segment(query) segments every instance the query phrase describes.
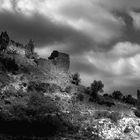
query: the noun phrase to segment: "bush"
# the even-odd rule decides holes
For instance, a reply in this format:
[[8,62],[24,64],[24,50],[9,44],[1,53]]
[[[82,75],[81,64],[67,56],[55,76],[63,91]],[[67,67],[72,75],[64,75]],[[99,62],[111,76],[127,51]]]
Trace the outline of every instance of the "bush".
[[105,105],[109,107],[114,106],[112,105],[116,105],[115,104],[111,98],[109,97],[101,97],[103,96],[99,97],[97,103],[101,105]]
[[[52,136],[56,135],[60,133],[63,133],[70,130],[74,132],[73,128],[74,128],[71,122],[67,120],[67,118],[61,114],[60,115],[56,114],[51,114],[44,116],[39,116],[35,118],[35,117],[31,115],[35,115],[33,111],[32,109],[32,111],[27,107],[20,106],[16,106],[13,110],[14,112],[11,111],[10,113],[13,113],[12,116],[5,114],[0,114],[1,115],[5,115],[2,117],[0,116],[0,122],[1,126],[0,127],[1,133],[3,133],[15,135],[34,136]],[[4,118],[5,116],[6,118],[6,119]]]
[[102,96],[105,97],[109,97],[109,94],[106,93]]
[[26,93],[24,93],[22,89],[16,90],[15,87],[11,86],[8,90],[5,90],[2,94],[1,92],[0,97],[1,99],[13,97],[24,97],[22,96],[26,95]]
[[65,88],[65,92],[69,93],[69,94],[73,92],[74,91],[74,87],[72,86],[68,86]]
[[71,83],[77,85],[79,85],[81,81],[80,76],[80,74],[78,73],[74,73],[76,74],[72,74],[72,76]]
[[27,110],[30,108],[28,108],[24,105],[20,103],[15,104],[11,105],[11,108],[10,106],[9,113],[13,116],[8,118],[10,119],[8,120],[12,120],[11,119],[19,121],[19,120],[24,121],[24,120],[29,122],[30,120],[29,116],[27,114]]
[[57,86],[59,85],[48,83],[42,83],[39,81],[33,81],[29,82],[28,88],[28,92],[33,91],[45,93],[45,92],[50,93],[54,93],[56,91],[60,91],[61,89],[61,87]]
[[53,101],[50,97],[46,97],[42,94],[38,93],[31,93],[28,104],[28,108],[31,110],[28,112],[34,112],[34,114],[39,115],[44,115],[48,113],[55,113],[59,112],[60,108],[59,109],[60,105],[56,102],[58,101]]
[[40,105],[45,104],[45,102],[44,95],[41,93],[36,92],[32,92],[28,94],[31,94],[29,96],[29,100],[28,105],[31,106],[42,106]]
[[119,91],[115,91],[112,93],[112,97],[117,100],[120,100],[121,101],[123,97],[123,94]]
[[140,110],[138,109],[134,111],[135,115],[140,118]]
[[79,93],[76,98],[77,98],[78,101],[83,101],[84,99],[84,95]]
[[124,102],[135,106],[137,103],[137,99],[133,98],[132,95],[126,95],[125,97],[124,95],[122,101]]
[[121,114],[117,112],[113,112],[103,111],[96,111],[95,114],[95,119],[108,118],[109,118],[112,122],[117,123],[117,121],[121,119]]
[[92,82],[89,90],[91,99],[89,100],[93,101],[91,100],[96,101],[98,100],[98,94],[99,92],[103,92],[104,83],[103,85],[102,81],[98,81],[94,80],[93,83]]
[[59,104],[55,101],[51,100],[53,99],[49,97],[44,97],[43,94],[37,93],[30,93],[29,99],[27,104],[24,104],[20,102],[16,102],[16,103],[10,105],[7,111],[1,111],[0,114],[0,124],[1,124],[0,128],[1,132],[8,133],[17,134],[32,135],[36,136],[37,135],[43,135],[47,136],[49,135],[53,135],[64,132],[69,131],[76,131],[76,130],[71,121],[69,115],[66,115],[62,112],[61,112],[59,108],[60,108]]
[[19,70],[19,67],[16,63],[15,59],[13,58],[8,57],[8,55],[6,56],[1,56],[0,58],[3,68],[3,70],[14,73]]

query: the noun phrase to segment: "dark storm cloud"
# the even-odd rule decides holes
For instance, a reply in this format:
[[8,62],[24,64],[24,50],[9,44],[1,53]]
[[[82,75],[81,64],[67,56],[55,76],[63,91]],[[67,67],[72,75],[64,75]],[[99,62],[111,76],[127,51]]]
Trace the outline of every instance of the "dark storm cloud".
[[88,45],[90,48],[92,44],[92,40],[91,40],[87,37],[81,33],[71,28],[70,26],[58,23],[56,23],[52,21],[48,18],[45,18],[37,13],[33,15],[35,16],[30,17],[26,17],[20,14],[15,14],[7,12],[1,12],[0,15],[0,31],[7,30],[10,34],[10,36],[14,39],[25,43],[29,39],[31,38],[34,39],[34,40],[37,45],[36,47],[42,47],[50,45],[52,45],[55,43],[64,43],[69,44],[71,48],[64,48],[64,50],[67,50],[71,52],[71,53],[75,53],[81,51],[81,52],[85,50],[85,46],[87,46],[86,50],[87,48],[88,50]]
[[[129,12],[119,11],[115,11],[114,14],[122,18],[123,18],[124,22],[126,23],[126,27],[122,29],[124,30],[123,31],[124,35],[119,38],[117,38],[119,39],[115,41],[120,42],[118,41],[122,42],[125,41],[129,41],[133,43],[137,43],[140,44],[140,38],[139,40],[140,34],[140,30],[136,30],[134,27],[134,20],[130,14]],[[132,11],[136,11],[134,12],[139,13],[140,9],[132,9]]]
[[36,14],[33,16],[29,18],[19,14],[14,14],[10,13],[6,12],[8,13],[0,13],[0,26],[1,30],[6,30],[11,33],[12,36],[14,36],[14,38],[18,40],[22,40],[32,38],[38,43],[43,46],[45,45],[54,43],[55,41],[62,42],[68,37],[69,37],[76,33],[70,28],[68,27],[63,26],[65,25],[56,24],[52,22],[48,19],[43,18],[41,15]]

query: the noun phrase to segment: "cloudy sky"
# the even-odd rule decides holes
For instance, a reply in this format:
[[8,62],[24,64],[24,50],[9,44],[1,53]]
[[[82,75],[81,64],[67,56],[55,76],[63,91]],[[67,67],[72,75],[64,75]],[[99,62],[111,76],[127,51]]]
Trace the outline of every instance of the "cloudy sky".
[[32,38],[35,42],[37,53],[43,57],[47,58],[51,51],[55,49],[64,52],[69,53],[71,57],[71,72],[79,72],[81,76],[83,84],[88,85],[94,80],[102,80],[105,85],[105,91],[110,92],[113,90],[120,90],[126,93],[136,94],[136,90],[140,87],[140,0],[0,0],[0,31],[7,31],[12,39],[23,43],[27,43],[28,39]]

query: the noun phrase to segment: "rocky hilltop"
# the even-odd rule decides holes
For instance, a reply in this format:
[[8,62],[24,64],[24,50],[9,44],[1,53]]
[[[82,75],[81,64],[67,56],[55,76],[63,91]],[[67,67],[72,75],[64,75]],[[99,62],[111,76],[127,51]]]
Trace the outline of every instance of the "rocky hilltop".
[[95,93],[96,89],[91,90],[91,87],[85,87],[79,84],[80,80],[79,76],[71,76],[69,71],[70,61],[69,55],[55,50],[51,54],[47,59],[40,58],[34,50],[34,42],[31,40],[25,45],[19,43],[11,40],[7,32],[2,32],[0,36],[0,139],[7,140],[27,140],[25,139],[34,140],[105,140],[140,140],[140,91],[138,95],[138,100],[135,100],[139,105],[135,106],[132,104],[125,103],[114,99],[109,96],[108,97],[100,95],[98,95],[98,103],[94,95],[91,101],[91,93]]
[[39,80],[43,82],[50,83],[54,83],[64,88],[69,84],[70,80],[69,65],[70,67],[70,59],[68,54],[62,53],[55,50],[51,53],[50,57],[47,59],[40,58],[36,52],[34,50],[34,43],[31,39],[26,45],[21,44],[10,39],[9,34],[8,36],[7,32],[2,32],[0,36],[0,71],[8,74],[15,77],[19,78],[24,75],[24,79],[26,79],[26,82],[31,80],[34,81]]

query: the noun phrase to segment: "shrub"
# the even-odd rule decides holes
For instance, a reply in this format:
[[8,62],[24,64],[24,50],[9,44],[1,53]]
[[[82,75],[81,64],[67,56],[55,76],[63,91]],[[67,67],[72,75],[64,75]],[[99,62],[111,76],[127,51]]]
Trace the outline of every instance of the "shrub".
[[[86,139],[93,140],[105,140],[103,139],[102,139],[99,133],[100,133],[98,129],[93,128],[92,126],[88,126],[88,127],[81,129],[82,137],[83,135]],[[82,138],[81,137],[81,139],[82,139]]]
[[53,136],[57,134],[71,131],[72,132],[77,131],[75,125],[74,127],[69,117],[60,111],[56,104],[49,98],[46,100],[49,101],[45,104],[39,105],[33,104],[32,106],[31,104],[26,106],[22,104],[18,103],[11,106],[8,112],[4,113],[0,113],[0,115],[1,131],[3,132],[15,134],[15,131],[18,135],[22,134],[27,135],[41,136],[43,135],[47,136],[49,135]]
[[12,118],[9,117],[9,119],[13,119],[18,121],[19,120],[23,120],[21,121],[27,120],[25,121],[30,121],[30,119],[28,115],[27,116],[27,112],[28,108],[24,105],[20,103],[18,103],[11,105],[11,106],[9,110],[10,114],[12,114]]
[[42,83],[39,81],[31,81],[28,86],[28,92],[31,91],[33,91],[45,93],[46,92],[50,93],[54,93],[56,91],[60,91],[61,89],[61,87],[57,86],[59,85],[48,83]]
[[117,123],[117,121],[121,119],[121,114],[117,112],[111,112],[111,115],[110,113],[109,117],[113,122]]
[[90,87],[88,87],[85,89],[85,93],[89,95],[90,95]]
[[135,115],[140,118],[140,110],[138,109],[134,111]]
[[31,93],[30,96],[28,104],[28,108],[30,109],[30,113],[32,111],[37,113],[34,114],[38,115],[37,114],[41,115],[40,114],[44,115],[42,114],[50,113],[54,113],[59,112],[60,107],[56,100],[54,101],[50,98],[52,97],[46,97],[42,94],[38,93]]
[[103,105],[107,105],[109,107],[114,106],[112,105],[116,105],[115,104],[111,98],[109,97],[104,97],[100,96],[102,97],[98,97],[98,102],[97,100],[98,104]]
[[123,97],[123,93],[122,95],[121,91],[114,91],[112,94],[112,96],[113,98],[121,101]]
[[137,103],[137,99],[133,98],[132,95],[126,95],[125,97],[124,95],[122,101],[124,102],[135,106]]
[[68,86],[65,88],[65,92],[70,93],[68,94],[72,93],[73,89],[73,87],[72,86]]
[[91,82],[90,91],[90,95],[93,101],[97,101],[98,99],[98,94],[99,92],[103,92],[104,83],[103,85],[102,81],[98,81],[94,80],[92,84]]
[[95,114],[95,119],[108,118],[113,122],[117,123],[117,121],[121,119],[121,114],[117,112],[113,112],[103,111],[96,111]]
[[137,99],[140,99],[140,90],[137,90]]
[[79,85],[81,81],[80,76],[80,74],[78,73],[74,73],[76,74],[72,74],[72,76],[71,83],[77,85]]
[[106,97],[109,97],[109,94],[106,93],[102,96]]
[[25,94],[22,89],[16,90],[15,87],[11,86],[11,87],[8,88],[10,89],[3,91],[5,92],[1,93],[1,96],[0,94],[1,98],[17,97],[23,97]]
[[[59,134],[60,132],[62,133],[70,130],[74,131],[73,128],[74,128],[72,124],[68,119],[67,121],[67,117],[62,114],[64,113],[56,114],[51,113],[53,114],[41,115],[37,113],[40,113],[37,108],[32,109],[28,107],[22,106],[24,105],[20,105],[16,104],[18,105],[12,106],[12,107],[9,111],[10,114],[6,113],[0,113],[0,120],[1,126],[0,128],[2,133],[6,133],[7,134],[9,133],[13,135],[16,134],[14,135],[35,136],[53,136]],[[12,116],[10,115],[12,112]]]
[[84,99],[84,95],[79,93],[76,98],[77,98],[78,101],[83,101]]
[[6,71],[14,73],[15,72],[19,70],[19,67],[16,63],[15,59],[13,58],[8,57],[10,58],[7,57],[9,56],[2,56],[0,57],[1,61],[2,65],[3,65],[3,69]]

